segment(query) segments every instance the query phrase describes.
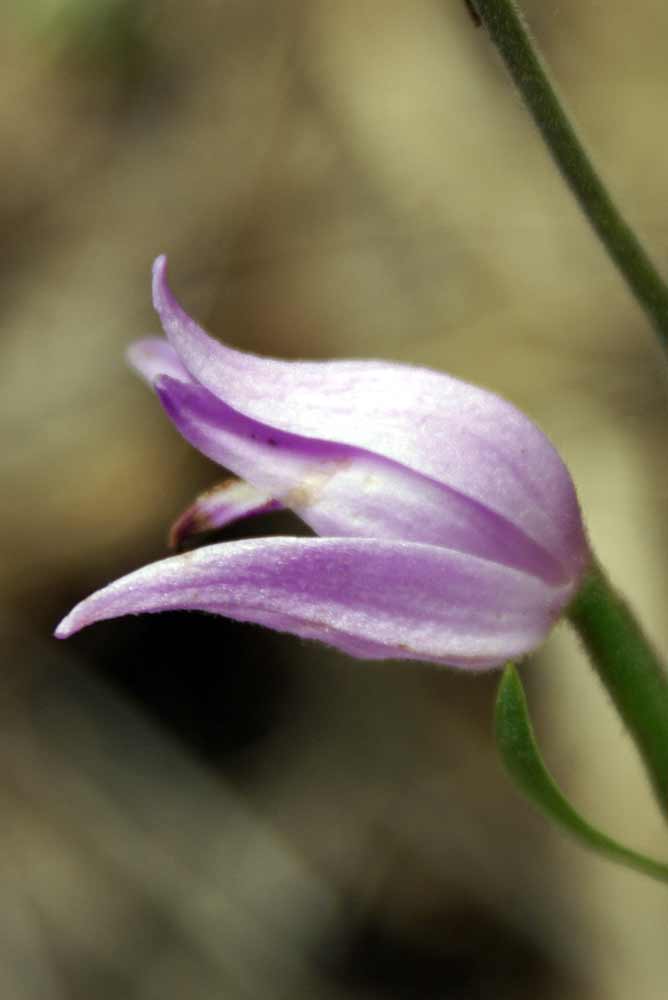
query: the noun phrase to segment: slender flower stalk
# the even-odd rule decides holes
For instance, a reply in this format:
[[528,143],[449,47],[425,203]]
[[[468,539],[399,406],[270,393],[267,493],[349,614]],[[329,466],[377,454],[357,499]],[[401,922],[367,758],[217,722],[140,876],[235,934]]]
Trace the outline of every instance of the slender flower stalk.
[[566,614],[578,633],[594,667],[606,688],[637,746],[644,762],[660,806],[668,815],[668,674],[630,608],[613,589],[600,568],[594,563]]
[[61,622],[56,634],[62,638],[93,622],[129,613],[175,609],[203,610],[320,640],[361,658],[418,659],[470,669],[497,667],[538,647],[575,595],[591,560],[572,480],[551,443],[531,421],[499,396],[428,369],[377,361],[286,362],[240,353],[210,338],[178,305],[167,284],[165,258],[159,258],[154,267],[153,300],[168,339],[150,338],[132,345],[129,361],[155,389],[168,416],[188,441],[236,477],[197,500],[175,524],[172,539],[179,546],[190,534],[281,507],[292,509],[318,537],[275,537],[214,544],[146,566],[85,599]]
[[652,323],[664,348],[668,349],[668,286],[660,275],[637,236],[619,211],[584,147],[567,113],[527,27],[514,0],[474,0],[476,9],[506,65],[558,167],[592,226],[638,302]]

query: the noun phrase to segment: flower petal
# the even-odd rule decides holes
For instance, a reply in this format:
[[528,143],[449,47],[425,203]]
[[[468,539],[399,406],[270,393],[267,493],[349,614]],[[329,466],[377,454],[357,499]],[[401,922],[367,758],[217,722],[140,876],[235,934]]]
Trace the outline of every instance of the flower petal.
[[270,496],[260,492],[243,480],[229,478],[199,496],[180,516],[170,530],[169,541],[172,548],[179,549],[187,538],[198,533],[219,529],[238,520],[280,509],[282,505]]
[[580,576],[589,555],[572,480],[557,453],[543,433],[515,407],[490,392],[429,369],[377,361],[286,362],[238,352],[209,337],[179,306],[166,283],[166,259],[160,256],[154,266],[153,298],[166,334],[193,378],[235,409],[274,428],[375,451],[445,484],[505,517],[562,562],[569,576]]
[[273,428],[238,413],[201,386],[163,376],[155,384],[165,410],[186,439],[205,454],[251,484],[257,490],[295,511],[319,535],[393,538],[440,545],[520,568],[554,585],[567,579],[562,565],[510,523],[448,487],[378,455],[341,444],[299,437]]
[[126,351],[126,360],[145,381],[152,385],[160,375],[168,375],[186,382],[191,381],[190,375],[181,362],[175,349],[163,337],[149,337],[133,342]]
[[543,641],[569,595],[568,588],[554,589],[519,571],[434,546],[370,539],[295,538],[276,537],[223,543],[202,548],[149,565],[107,586],[80,603],[59,625],[55,635],[63,639],[93,622],[132,613],[181,609],[202,610],[264,625],[311,639],[318,639],[356,656],[424,660],[472,669],[492,667],[528,653]]

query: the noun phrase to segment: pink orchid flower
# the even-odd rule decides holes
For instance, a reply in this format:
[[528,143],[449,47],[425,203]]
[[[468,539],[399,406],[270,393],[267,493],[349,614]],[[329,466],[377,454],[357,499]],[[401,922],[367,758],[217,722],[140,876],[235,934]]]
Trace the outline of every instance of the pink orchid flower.
[[188,442],[239,478],[197,500],[174,526],[176,541],[203,527],[216,527],[278,507],[291,508],[312,530],[316,537],[270,537],[213,544],[148,565],[108,585],[76,606],[57,628],[61,639],[96,621],[134,613],[193,608],[323,641],[359,658],[416,659],[471,669],[495,667],[538,648],[575,594],[591,559],[572,479],[546,435],[515,407],[488,391],[425,368],[381,361],[286,362],[239,352],[209,337],[179,306],[167,285],[165,257],[154,264],[153,299],[167,337],[137,341],[129,350],[130,363],[154,387],[167,414]]

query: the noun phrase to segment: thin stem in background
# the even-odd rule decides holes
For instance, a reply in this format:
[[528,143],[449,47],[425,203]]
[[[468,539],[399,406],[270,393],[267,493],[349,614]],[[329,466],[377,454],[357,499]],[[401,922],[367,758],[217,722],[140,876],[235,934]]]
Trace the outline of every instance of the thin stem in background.
[[620,213],[593,165],[564,109],[544,63],[514,0],[473,0],[476,10],[503,59],[559,169],[588,219],[637,300],[649,317],[664,348],[668,350],[668,288],[636,235]]

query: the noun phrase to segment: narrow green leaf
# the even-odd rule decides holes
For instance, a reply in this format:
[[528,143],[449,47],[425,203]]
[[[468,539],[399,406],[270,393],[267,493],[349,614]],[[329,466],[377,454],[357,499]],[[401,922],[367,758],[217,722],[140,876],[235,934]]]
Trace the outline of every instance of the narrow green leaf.
[[509,773],[524,793],[547,817],[577,838],[585,846],[611,859],[657,879],[668,882],[668,866],[622,846],[586,822],[576,811],[562,794],[543,762],[537,745],[528,711],[527,701],[519,675],[514,666],[508,665],[503,674],[497,697],[495,716],[496,741],[503,761]]

